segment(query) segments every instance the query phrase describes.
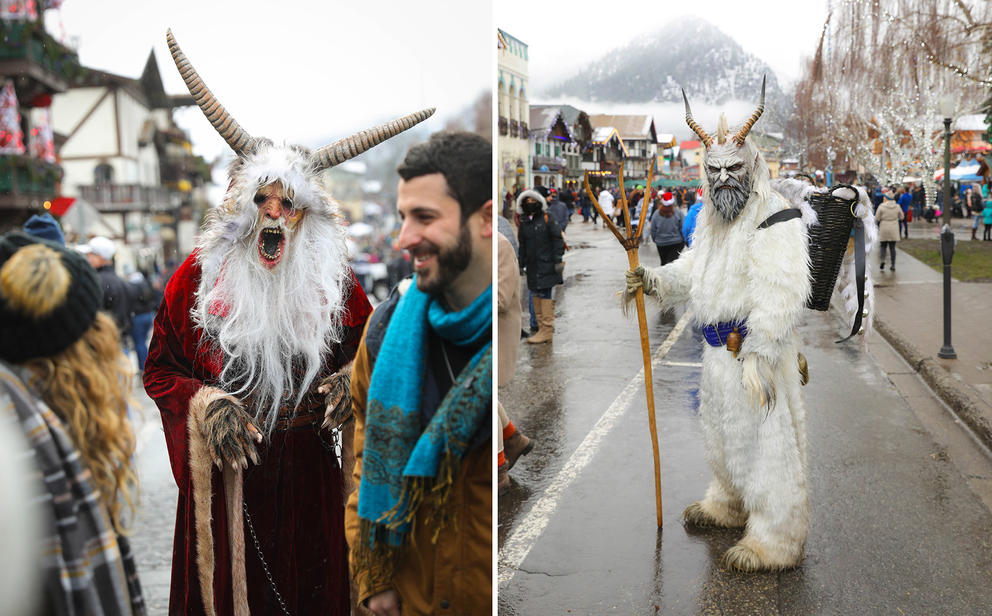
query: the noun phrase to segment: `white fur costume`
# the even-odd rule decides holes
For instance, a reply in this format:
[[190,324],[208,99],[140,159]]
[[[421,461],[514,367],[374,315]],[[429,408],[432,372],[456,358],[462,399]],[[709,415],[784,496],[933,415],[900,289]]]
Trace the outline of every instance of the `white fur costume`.
[[[730,221],[716,210],[709,183],[703,173],[705,204],[699,215],[692,245],[674,263],[642,273],[645,291],[657,298],[665,308],[686,306],[699,326],[746,319],[748,332],[737,358],[724,347],[703,347],[700,407],[706,455],[714,476],[703,500],[690,506],[684,515],[692,523],[747,528],[745,537],[724,556],[728,566],[745,570],[786,568],[801,562],[808,526],[806,412],[800,392],[800,378],[797,366],[798,327],[810,290],[806,222],[796,218],[759,230],[758,225],[775,212],[790,207],[786,199],[770,187],[767,164],[749,137],[740,145],[722,143],[713,150],[734,148],[750,169],[750,191],[741,213]],[[721,137],[726,134],[725,124],[721,124]]]

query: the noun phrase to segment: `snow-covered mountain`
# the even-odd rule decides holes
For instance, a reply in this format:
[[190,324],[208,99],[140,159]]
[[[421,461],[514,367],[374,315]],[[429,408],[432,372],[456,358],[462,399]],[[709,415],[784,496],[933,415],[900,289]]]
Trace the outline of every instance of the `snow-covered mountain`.
[[[747,52],[729,36],[705,20],[688,16],[669,24],[653,34],[640,37],[609,52],[571,77],[546,89],[538,97],[542,99],[566,98],[595,103],[597,108],[606,103],[637,104],[682,103],[681,88],[685,89],[693,110],[727,106],[737,108],[741,102],[749,101],[752,109],[759,97],[762,77],[766,75],[766,117],[763,122],[765,131],[779,129],[791,105],[791,98],[783,92],[773,71],[765,62]],[[728,118],[732,124],[744,118],[731,118],[728,110]]]

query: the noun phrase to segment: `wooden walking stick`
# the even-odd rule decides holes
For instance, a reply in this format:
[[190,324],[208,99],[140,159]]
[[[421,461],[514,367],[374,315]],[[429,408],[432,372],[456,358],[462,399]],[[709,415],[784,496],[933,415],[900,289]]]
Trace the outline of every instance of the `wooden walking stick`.
[[[618,177],[620,186],[620,201],[626,225],[626,236],[622,235],[611,219],[605,215],[589,185],[589,171],[585,172],[584,181],[587,193],[595,208],[626,251],[630,269],[634,269],[639,266],[638,250],[641,234],[643,230],[651,192],[655,162],[655,157],[652,157],[645,192],[642,197],[637,232],[632,229],[629,211],[623,179],[623,162],[619,163]],[[650,434],[653,449],[657,523],[659,528],[663,526],[659,446],[657,434],[650,349],[643,292],[643,288],[638,288],[635,296],[643,359]]]

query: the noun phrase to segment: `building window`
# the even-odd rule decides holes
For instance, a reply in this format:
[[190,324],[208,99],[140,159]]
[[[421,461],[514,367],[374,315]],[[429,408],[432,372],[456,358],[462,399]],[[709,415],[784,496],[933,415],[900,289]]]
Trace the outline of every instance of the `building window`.
[[104,185],[113,183],[113,178],[114,172],[112,166],[106,163],[101,163],[94,168],[94,183],[97,185]]

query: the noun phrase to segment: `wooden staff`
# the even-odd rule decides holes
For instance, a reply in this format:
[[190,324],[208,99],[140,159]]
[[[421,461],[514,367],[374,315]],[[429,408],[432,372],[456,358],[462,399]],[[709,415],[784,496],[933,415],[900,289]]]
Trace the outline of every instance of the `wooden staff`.
[[[597,211],[626,251],[630,269],[633,270],[639,266],[638,249],[650,198],[655,158],[652,156],[645,192],[642,197],[638,228],[635,233],[632,228],[623,177],[623,163],[619,162],[620,201],[626,225],[626,237],[622,234],[610,218],[605,215],[589,185],[589,171],[585,172],[584,181],[587,193]],[[663,526],[659,446],[658,442],[653,391],[653,381],[651,365],[651,356],[643,292],[643,288],[638,288],[635,295],[640,333],[644,371],[650,433],[653,452],[657,523],[659,528]]]

